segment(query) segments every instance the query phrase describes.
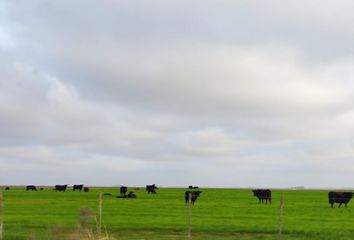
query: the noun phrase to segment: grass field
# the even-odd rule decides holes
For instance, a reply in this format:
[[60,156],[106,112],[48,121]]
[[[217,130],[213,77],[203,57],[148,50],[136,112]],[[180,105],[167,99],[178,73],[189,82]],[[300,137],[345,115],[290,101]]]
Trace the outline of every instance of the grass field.
[[[354,203],[349,203],[348,208],[330,208],[327,196],[328,191],[305,190],[301,191],[285,190],[272,190],[272,206],[258,204],[258,200],[253,197],[251,190],[233,189],[201,189],[203,192],[192,209],[192,239],[214,239],[219,240],[242,239],[277,239],[278,213],[281,193],[284,197],[283,220],[283,239],[354,239]],[[23,187],[12,188],[8,191],[3,191],[4,199],[4,239],[70,239],[78,227],[81,220],[80,209],[88,209],[97,214],[98,204],[98,192],[118,194],[119,188],[91,188],[90,192],[74,192],[70,189],[65,192],[55,192],[49,188],[35,192],[25,191]],[[186,223],[187,209],[184,203],[184,189],[163,188],[158,190],[158,195],[148,195],[143,188],[137,192],[138,199],[120,199],[113,196],[103,196],[103,222],[110,237],[123,240],[134,239],[138,240],[159,239],[187,239],[187,227]],[[94,221],[91,227],[95,227]]]

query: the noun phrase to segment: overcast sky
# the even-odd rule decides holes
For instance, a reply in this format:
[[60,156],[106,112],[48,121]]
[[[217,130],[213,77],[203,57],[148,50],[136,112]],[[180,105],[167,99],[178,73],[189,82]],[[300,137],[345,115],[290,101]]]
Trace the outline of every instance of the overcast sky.
[[155,183],[160,186],[243,187],[288,187],[301,185],[314,188],[354,188],[354,2],[350,0],[256,0],[151,0],[147,1],[135,0],[74,0],[1,0],[0,5],[0,185],[19,184],[57,184],[118,185],[139,186]]

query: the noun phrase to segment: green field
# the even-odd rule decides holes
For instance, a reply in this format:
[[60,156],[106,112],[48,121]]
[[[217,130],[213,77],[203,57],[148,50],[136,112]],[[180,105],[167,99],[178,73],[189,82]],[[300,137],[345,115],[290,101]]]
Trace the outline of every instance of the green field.
[[[192,209],[192,239],[277,239],[279,205],[281,193],[284,197],[283,220],[283,239],[354,239],[354,203],[349,203],[348,208],[330,208],[327,196],[328,191],[317,191],[272,190],[273,201],[271,206],[258,204],[258,200],[253,197],[251,190],[237,189],[201,189],[203,192]],[[8,191],[3,191],[4,204],[3,221],[3,239],[73,239],[72,234],[78,231],[82,216],[79,209],[90,209],[93,213],[98,213],[98,192],[118,194],[119,188],[91,188],[90,193],[80,192],[74,192],[70,189],[65,192],[55,192],[49,188],[35,192],[25,191],[23,187],[12,188]],[[184,203],[184,189],[161,188],[156,195],[148,195],[143,188],[137,192],[138,199],[119,199],[112,196],[103,196],[103,223],[111,239],[134,239],[138,240],[159,239],[187,239],[187,209]],[[94,229],[96,225],[93,220],[89,228]]]

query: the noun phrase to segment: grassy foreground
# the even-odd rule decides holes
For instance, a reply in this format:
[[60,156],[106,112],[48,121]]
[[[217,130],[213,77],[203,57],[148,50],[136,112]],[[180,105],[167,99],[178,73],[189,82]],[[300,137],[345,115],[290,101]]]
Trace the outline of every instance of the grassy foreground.
[[[187,209],[184,203],[184,189],[158,189],[158,195],[148,195],[143,188],[137,192],[138,199],[120,199],[114,197],[118,194],[119,188],[91,188],[90,193],[80,192],[74,192],[70,189],[65,192],[55,192],[49,188],[35,192],[26,192],[22,186],[8,191],[3,191],[4,198],[3,229],[4,239],[75,239],[73,235],[82,221],[82,209],[88,209],[94,213],[98,213],[98,192],[114,194],[110,196],[103,196],[103,223],[109,235],[113,239],[127,240],[170,239],[174,240],[187,239],[187,227],[186,223]],[[283,239],[354,239],[354,203],[350,202],[347,208],[330,208],[327,197],[328,191],[310,191],[272,190],[273,200],[271,206],[260,205],[249,190],[231,189],[201,189],[203,192],[192,209],[192,239],[211,239],[219,240],[242,239],[277,239],[279,203],[281,193],[284,197],[283,220]],[[94,230],[95,224],[93,220],[91,226]]]

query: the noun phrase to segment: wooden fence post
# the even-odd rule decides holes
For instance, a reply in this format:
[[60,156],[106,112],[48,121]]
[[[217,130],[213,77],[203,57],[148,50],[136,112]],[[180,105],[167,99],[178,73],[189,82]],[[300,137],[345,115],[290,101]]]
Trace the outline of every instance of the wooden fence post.
[[3,238],[3,210],[4,206],[3,201],[3,193],[1,189],[0,192],[0,240],[4,239]]
[[98,236],[101,236],[102,222],[102,192],[99,193],[98,206],[98,217],[97,230]]
[[188,234],[187,239],[190,240],[191,240],[191,202],[192,194],[190,191],[188,194],[188,203],[187,218],[187,222]]
[[282,238],[282,233],[283,217],[283,209],[284,203],[283,198],[283,194],[281,194],[280,199],[279,213],[278,222],[278,240],[281,240]]

